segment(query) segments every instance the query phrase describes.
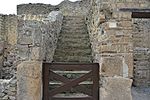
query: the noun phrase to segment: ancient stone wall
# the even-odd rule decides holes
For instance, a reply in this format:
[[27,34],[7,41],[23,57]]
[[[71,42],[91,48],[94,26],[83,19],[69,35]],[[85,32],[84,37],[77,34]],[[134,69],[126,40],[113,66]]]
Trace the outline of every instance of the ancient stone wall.
[[[120,98],[120,100],[126,100],[128,97],[128,100],[132,99],[131,96],[131,90],[130,92],[128,91],[129,94],[125,94],[126,93],[127,93],[125,88],[123,89],[121,85],[121,79],[123,82],[123,80],[127,82],[128,86],[126,85],[127,87],[131,87],[132,82],[130,78],[136,78],[136,82],[134,79],[134,84],[140,84],[140,81],[146,87],[149,82],[149,67],[148,69],[149,63],[149,45],[149,28],[146,28],[150,25],[148,20],[132,20],[131,16],[132,12],[123,12],[119,9],[124,8],[149,8],[149,4],[150,4],[148,0],[92,0],[91,3],[92,4],[91,9],[87,18],[86,19],[92,46],[94,60],[100,64],[100,75],[105,78],[104,79],[102,78],[100,85],[100,93],[101,100],[109,100],[112,96],[110,95],[116,95],[115,97]],[[116,93],[121,90],[117,90],[112,88],[116,85],[108,86],[106,81],[103,80],[108,80],[111,79],[110,82],[116,79],[116,83],[118,80],[118,88],[121,88],[125,93],[121,96]],[[141,31],[141,32],[146,35],[138,35],[141,33],[134,30],[137,29]],[[134,74],[133,71],[133,62],[134,64],[134,68],[136,68]],[[137,37],[141,37],[139,38],[141,39],[133,38],[134,36]],[[121,78],[117,78],[118,75]],[[115,93],[110,91],[116,91]],[[141,36],[142,36],[144,37],[142,39]],[[112,99],[115,100],[115,98]],[[141,65],[144,64],[146,65]],[[115,81],[114,82],[115,85]]]
[[2,77],[4,77],[4,79],[8,79],[12,78],[16,70],[15,65],[17,62],[16,63],[17,55],[15,54],[16,50],[15,52],[17,41],[17,24],[18,24],[17,20],[17,16],[13,15],[5,15],[4,18],[4,25],[5,39],[5,43],[4,47],[5,45],[4,55],[4,59],[3,70],[2,68],[3,73]]
[[134,77],[134,85],[139,86],[149,86],[150,84],[150,66],[149,68],[150,64],[150,43],[149,45],[150,41],[150,19],[133,19],[133,23],[134,27],[133,29],[134,49],[134,74],[135,72]]
[[4,46],[4,24],[3,26],[4,22],[4,16],[2,15],[0,15],[0,79],[2,76],[2,72],[3,60]]
[[105,7],[105,9],[109,8],[114,11],[117,11],[121,8],[149,8],[150,7],[149,0],[95,0],[96,2],[100,2],[102,4],[101,7],[102,8],[104,9]]
[[[57,38],[61,29],[61,23],[62,25],[61,19],[62,21],[62,16],[58,15],[57,16],[57,12],[51,12],[48,16],[36,15],[25,15],[19,16],[18,29],[18,41],[17,45],[19,50],[19,54],[22,58],[22,60],[32,60],[38,58],[37,60],[41,60],[52,61],[52,55],[54,52],[55,47],[56,49]],[[47,54],[42,54],[42,52],[44,52]],[[34,53],[36,54],[31,54]],[[43,55],[40,55],[41,54]]]
[[[63,16],[62,15],[59,11],[53,11],[47,16],[43,16],[43,18],[39,17],[41,16],[29,15],[23,15],[22,17],[20,16],[18,24],[18,42],[17,44],[20,57],[21,57],[22,63],[17,66],[17,76],[18,81],[17,88],[17,99],[20,100],[41,100],[42,98],[42,73],[42,62],[44,61],[48,62],[52,62],[55,49],[56,49],[56,45],[61,28]],[[31,16],[29,17],[26,16]]]
[[63,2],[58,5],[57,4],[57,9],[58,7],[63,14],[64,15],[69,15],[73,16],[80,15],[87,15],[88,12],[90,7],[90,0],[84,0],[73,2],[72,2],[68,0],[64,0]]
[[38,4],[40,3],[36,4],[22,4],[17,6],[17,14],[20,15],[24,14],[29,15],[27,14],[35,15],[44,14],[48,15],[49,13],[49,12],[53,11],[57,11],[59,10],[65,15],[86,15],[90,7],[89,8],[90,4],[90,0],[84,0],[80,1],[72,2],[68,0],[66,0],[62,1],[59,5],[54,6],[49,4]]
[[2,53],[1,54],[1,63],[0,82],[0,99],[5,100],[15,100],[16,92],[16,65],[18,60],[17,59],[16,51],[17,35],[17,16],[13,15],[2,15],[1,18],[2,18],[1,23],[1,30],[0,38],[1,36],[0,48]]
[[[50,63],[53,59],[54,49],[55,51],[58,36],[61,29],[62,19],[63,18],[60,12],[51,12],[48,16],[42,15],[21,15],[17,16],[13,15],[2,15],[0,18],[1,18],[0,23],[0,32],[1,30],[0,39],[0,66],[1,70],[0,89],[0,99],[3,100],[16,100],[17,89],[17,85],[16,72],[18,72],[18,75],[21,76],[23,75],[22,72],[26,68],[22,67],[17,68],[16,66],[23,63],[24,61],[28,61],[29,65],[31,61],[42,61],[44,60]],[[19,94],[17,95],[24,93],[22,89],[24,88],[23,86],[27,84],[21,84],[22,82],[24,83],[24,81],[19,81],[18,88]],[[36,71],[41,71],[41,67]],[[19,78],[17,79],[21,79],[23,77]],[[40,79],[39,83],[42,80]],[[28,69],[26,69],[26,71],[28,71]],[[24,99],[20,99],[18,100],[22,100]],[[29,69],[31,72],[32,70]],[[40,76],[38,79],[41,78]],[[26,82],[28,82],[27,79]],[[40,89],[39,92],[40,94]]]
[[28,4],[21,4],[17,6],[17,15],[19,15],[26,14],[26,15],[30,14],[34,15],[43,14],[41,15],[46,14],[50,14],[48,13],[54,10],[55,10],[55,6],[53,6],[49,4],[39,4],[41,3],[35,4],[30,4],[32,3]]
[[[109,100],[111,96],[112,95],[116,95],[115,97],[120,99],[121,100],[127,100],[125,99],[131,100],[131,89],[130,92],[128,90],[128,94],[125,94],[126,88],[122,89],[122,87],[124,86],[121,86],[123,80],[127,82],[128,86],[127,87],[131,88],[132,80],[129,78],[133,78],[133,37],[132,39],[133,33],[132,35],[133,29],[133,25],[132,21],[131,12],[124,12],[120,11],[120,8],[133,8],[148,7],[147,2],[149,1],[143,0],[96,0],[92,0],[91,5],[92,3],[92,7],[87,18],[87,23],[93,51],[93,56],[96,63],[97,61],[100,65],[100,75],[104,77],[104,80],[111,79],[111,81],[114,81],[114,85],[111,86],[115,88],[115,84],[121,84],[117,87],[121,89],[123,93],[124,90],[124,95],[120,96],[121,95],[117,95],[118,90],[114,89],[109,86],[107,88],[107,84],[106,80],[103,84],[103,79],[100,88],[100,93],[101,100]],[[116,91],[115,93],[110,91]],[[119,76],[121,78],[116,78]],[[115,100],[115,98],[112,99]]]
[[106,3],[108,4],[112,4],[112,3],[104,1],[100,2],[102,1],[99,0],[99,3],[98,1],[92,2],[94,6],[92,7],[93,14],[89,14],[93,16],[89,17],[89,21],[90,19],[88,26],[89,32],[91,39],[92,46],[93,50],[93,55],[95,59],[95,62],[99,62],[101,64],[101,68],[100,73],[105,76],[116,76],[114,75],[121,76],[131,78],[133,77],[133,56],[132,51],[133,53],[132,34],[132,24],[131,14],[132,13],[128,12],[113,11],[110,5],[110,8],[104,7]]
[[15,76],[13,78],[9,79],[0,79],[0,100],[16,100],[17,91],[16,86],[17,88],[17,80]]

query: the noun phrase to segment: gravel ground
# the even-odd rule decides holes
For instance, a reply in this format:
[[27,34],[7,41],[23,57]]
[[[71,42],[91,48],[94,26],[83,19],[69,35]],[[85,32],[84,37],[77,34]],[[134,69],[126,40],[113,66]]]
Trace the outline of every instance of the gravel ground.
[[132,92],[133,100],[150,100],[150,87],[146,88],[142,88],[132,87]]

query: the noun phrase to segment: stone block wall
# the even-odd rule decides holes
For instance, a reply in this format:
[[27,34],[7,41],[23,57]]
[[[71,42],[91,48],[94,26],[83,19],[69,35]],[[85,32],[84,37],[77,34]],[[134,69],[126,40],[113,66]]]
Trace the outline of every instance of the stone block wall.
[[[19,54],[22,61],[17,67],[17,81],[18,79],[17,88],[17,99],[20,100],[42,100],[42,62],[44,61],[48,62],[52,62],[55,49],[56,49],[56,45],[59,35],[61,28],[63,17],[61,12],[57,11],[53,11],[47,16],[43,16],[43,18],[39,17],[42,15],[36,15],[38,16],[32,15],[23,15],[22,17],[20,16],[18,23],[18,40],[17,44],[18,50],[18,56]],[[26,17],[29,16],[31,17]]]
[[50,14],[48,13],[54,10],[55,10],[55,6],[53,6],[49,4],[44,4],[40,3],[36,4],[30,4],[32,3],[28,4],[21,4],[17,6],[17,15],[20,15],[24,14],[29,15],[27,14],[37,15],[42,14],[42,15],[46,14]]
[[18,56],[16,54],[17,35],[17,16],[13,15],[1,15],[0,26],[1,27],[0,30],[0,62],[0,99],[3,100],[15,100],[16,96],[16,82],[17,84],[16,77],[16,65],[18,62]]
[[[29,89],[24,86],[33,82],[34,84],[35,80],[34,82],[35,77],[31,78],[28,82],[28,77],[27,79],[21,71],[25,70],[26,65],[30,64],[27,67],[32,67],[37,70],[39,77],[36,79],[41,81],[37,81],[41,88],[42,85],[41,80],[41,74],[40,74],[42,71],[41,67],[41,62],[44,60],[50,63],[53,59],[53,55],[56,47],[57,39],[59,35],[61,28],[62,21],[63,17],[61,13],[59,12],[51,12],[48,16],[42,15],[21,15],[17,16],[13,15],[2,15],[0,18],[0,70],[1,68],[0,77],[1,77],[0,82],[0,100],[15,100],[17,99],[17,85],[18,86],[18,96],[19,100],[26,100],[25,98],[21,99],[24,93],[25,89]],[[31,95],[25,95],[30,98],[27,100],[33,100],[32,96],[36,94],[32,94],[28,92],[31,90],[26,91]],[[36,86],[34,90],[32,91],[33,93],[37,92],[41,93],[40,89],[36,90],[36,89],[40,87]],[[29,71],[35,72],[35,70],[31,70],[30,68],[27,68],[25,72],[27,73]],[[26,80],[26,84],[21,84],[22,82],[24,83]],[[19,82],[18,85],[17,84],[17,78]],[[26,62],[25,67],[21,65],[25,64]],[[17,76],[21,76],[20,77],[16,77],[17,72]],[[19,65],[20,67],[15,67]],[[37,97],[41,96],[37,94],[38,95]],[[34,67],[34,65],[38,65],[36,66]],[[23,80],[21,79],[25,80],[25,81],[21,81]]]
[[135,72],[134,77],[134,85],[139,86],[149,86],[150,84],[150,43],[149,45],[150,41],[150,19],[133,19],[133,26],[134,24],[133,32],[133,36],[134,42],[133,40],[134,46],[134,74]]
[[98,1],[94,1],[91,3],[95,6],[92,6],[92,12],[88,15],[91,16],[87,18],[89,19],[88,23],[88,27],[91,41],[93,51],[93,55],[95,59],[95,62],[99,62],[101,66],[100,67],[100,74],[104,75],[105,76],[120,76],[130,78],[134,77],[133,76],[133,52],[132,33],[132,24],[131,13],[129,12],[123,12],[112,10],[112,8],[111,7],[107,8],[103,7],[106,3],[108,4],[112,4],[109,2],[104,1],[96,0]]
[[[149,3],[146,3],[149,1],[145,0],[92,0],[91,3],[92,4],[91,9],[87,18],[86,17],[88,29],[92,46],[94,60],[100,64],[100,77],[104,77],[104,78],[103,82],[100,83],[100,88],[101,92],[100,97],[101,100],[110,100],[110,98],[113,100],[121,100],[125,99],[132,100],[131,95],[131,89],[133,74],[133,53],[134,49],[133,38],[133,24],[131,14],[133,13],[129,12],[123,12],[118,9],[123,8],[147,8]],[[128,89],[123,89],[121,85],[122,85],[122,81],[124,81],[126,80]],[[120,91],[119,89],[122,89],[124,93],[121,95],[114,94],[110,91],[116,91],[115,93],[121,93],[117,91]],[[106,81],[105,80],[106,77],[106,80],[112,79],[110,80],[115,82],[111,84],[110,81],[108,84],[108,86]],[[117,86],[118,90],[114,89],[113,88],[114,86],[115,88],[115,84],[119,84]],[[112,89],[109,85],[110,83],[112,86]],[[129,94],[125,94],[128,93],[124,91],[128,91]]]
[[60,10],[63,14],[64,15],[76,16],[77,15],[85,15],[86,16],[89,10],[90,6],[90,0],[83,0],[74,2],[68,1],[70,0],[65,0],[58,5],[56,7],[60,9]]
[[132,80],[126,79],[128,78],[116,77],[103,77],[101,78],[100,95],[100,99],[98,100],[132,100],[131,92],[131,88]]
[[101,7],[102,8],[104,9],[109,8],[114,11],[117,11],[121,8],[149,8],[150,7],[149,0],[95,0],[96,2],[100,2],[102,4]]
[[57,11],[55,12],[51,12],[48,16],[36,15],[25,15],[19,16],[18,29],[18,40],[17,44],[19,53],[18,55],[20,55],[22,60],[41,60],[39,61],[45,60],[49,62],[51,62],[53,58],[53,54],[56,47],[57,39],[59,35],[59,33],[61,29],[62,19],[62,15],[59,14],[61,13]]
[[24,14],[27,15],[31,14],[32,15],[37,15],[41,14],[44,15],[48,15],[50,11],[56,11],[60,10],[63,14],[64,15],[69,15],[73,16],[76,15],[85,15],[87,14],[90,7],[89,8],[90,4],[90,0],[84,0],[80,1],[72,2],[68,0],[65,0],[63,1],[59,4],[55,6],[48,4],[38,4],[40,3],[34,4],[22,4],[17,6],[17,14],[20,15]]
[[[1,39],[0,38],[1,42],[0,43],[1,47],[0,52],[1,50],[1,54],[3,54],[3,66],[7,67],[5,68],[8,69],[8,65],[10,68],[13,62],[9,60],[12,59],[14,59],[9,56],[8,58],[8,55],[12,55],[10,54],[14,51],[13,50],[15,47],[17,39],[17,17],[14,15],[2,15],[1,18],[1,22],[0,27],[1,25],[0,31],[1,31],[0,35]],[[2,77],[6,76],[5,79],[7,76],[5,75],[1,75],[1,77]],[[6,73],[8,74],[11,72]]]
[[16,93],[17,90],[16,88],[17,86],[17,80],[15,76],[13,78],[9,79],[0,79],[0,100],[16,100],[17,91]]
[[3,60],[4,46],[4,24],[3,26],[4,22],[4,18],[3,15],[0,15],[0,79],[2,76],[2,72]]
[[[103,100],[110,100],[110,98],[113,100],[120,98],[119,100],[123,100],[123,98],[125,99],[132,100],[131,96],[131,92],[132,78],[135,78],[133,83],[139,86],[142,82],[145,87],[149,82],[149,48],[149,27],[149,22],[146,18],[146,20],[134,20],[131,16],[132,12],[124,12],[119,9],[124,8],[149,8],[149,4],[150,4],[148,0],[92,0],[91,3],[92,4],[91,9],[89,12],[89,14],[86,19],[91,42],[92,46],[94,60],[100,64],[100,76],[103,82],[100,83],[100,92],[101,90],[100,99]],[[116,83],[117,84],[119,85],[116,87],[121,89],[122,81],[128,80],[127,84],[129,88],[127,96],[125,92],[127,88],[122,90],[124,90],[124,94],[123,95],[119,95],[111,93],[111,91],[117,91],[114,93],[116,93],[121,90],[119,90],[114,89],[109,86],[107,86],[107,81],[103,81],[109,79],[107,80],[111,79],[111,81],[115,80],[114,85],[110,83],[114,88]],[[144,35],[140,35],[139,36],[140,32],[135,32],[140,30],[142,34],[146,34]],[[112,98],[112,94],[117,98]],[[126,96],[122,98],[125,94]],[[137,30],[135,28],[136,26]],[[143,38],[140,37],[143,36]],[[138,38],[133,38],[136,37]],[[134,70],[132,69],[135,68]]]
[[5,45],[4,43],[5,49],[3,55],[4,53],[4,62],[2,72],[3,70],[2,74],[3,73],[2,77],[5,79],[9,79],[13,77],[16,72],[16,69],[15,64],[17,63],[18,55],[17,57],[16,53],[15,49],[16,51],[17,37],[17,25],[18,23],[17,16],[13,15],[5,15],[4,18],[4,28],[5,36],[4,34],[5,38]]
[[[16,59],[15,58],[14,51],[16,45],[17,37],[17,17],[14,15],[1,15],[0,26],[0,50],[1,54],[0,52],[1,57],[0,58],[2,59],[1,62],[1,67],[0,67],[2,72],[1,73],[0,77],[3,78],[8,79],[12,77],[13,76],[9,74],[12,74],[11,71],[13,69],[12,67],[14,62],[12,60]],[[5,69],[5,73],[4,71]]]

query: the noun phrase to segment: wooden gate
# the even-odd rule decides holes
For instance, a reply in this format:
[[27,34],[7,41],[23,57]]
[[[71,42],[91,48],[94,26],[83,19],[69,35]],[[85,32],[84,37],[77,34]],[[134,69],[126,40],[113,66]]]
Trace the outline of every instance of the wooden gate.
[[95,63],[89,64],[69,64],[51,63],[43,63],[43,100],[99,100],[99,65]]

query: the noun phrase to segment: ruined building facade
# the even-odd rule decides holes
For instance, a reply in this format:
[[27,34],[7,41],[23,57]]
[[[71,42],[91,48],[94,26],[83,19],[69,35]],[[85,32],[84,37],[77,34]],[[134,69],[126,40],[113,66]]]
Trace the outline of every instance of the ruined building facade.
[[[132,100],[131,89],[132,85],[140,87],[141,86],[145,87],[150,86],[150,19],[146,18],[140,18],[134,17],[133,13],[137,12],[141,13],[146,12],[150,13],[150,0],[85,0],[73,2],[66,0],[56,6],[53,6],[49,4],[22,4],[17,6],[17,15],[0,15],[0,100],[42,100],[42,61],[51,62],[81,62],[99,63],[100,67],[100,100]],[[79,49],[68,49],[71,48],[78,48]],[[67,32],[70,34],[65,34]]]

